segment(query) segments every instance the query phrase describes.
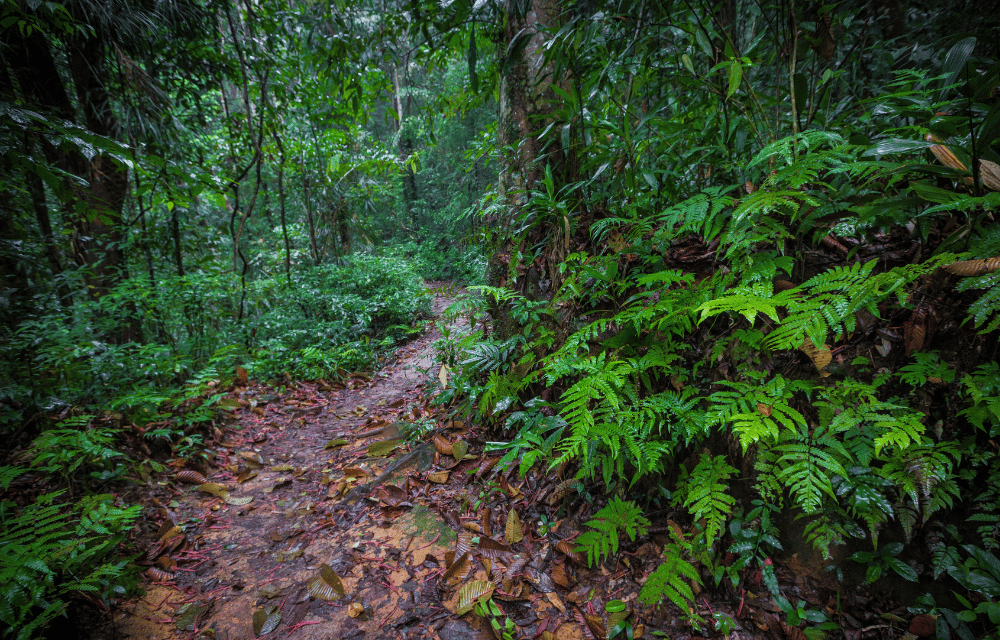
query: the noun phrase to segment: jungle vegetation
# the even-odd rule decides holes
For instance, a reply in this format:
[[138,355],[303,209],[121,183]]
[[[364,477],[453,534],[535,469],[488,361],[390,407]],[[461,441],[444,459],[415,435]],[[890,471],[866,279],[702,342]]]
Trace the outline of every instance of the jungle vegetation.
[[[996,444],[1000,429],[1000,23],[977,3],[883,0],[820,3],[789,0],[464,0],[250,1],[9,0],[0,11],[0,428],[9,447],[0,469],[2,562],[0,616],[7,637],[38,638],[76,592],[106,604],[135,592],[136,571],[118,551],[138,512],[112,495],[115,484],[156,471],[168,456],[198,456],[235,376],[291,381],[375,370],[427,312],[424,280],[471,284],[454,311],[482,310],[491,320],[441,351],[441,361],[461,373],[439,400],[489,425],[507,464],[568,469],[581,497],[603,484],[601,519],[578,541],[593,562],[669,507],[684,514],[700,533],[672,541],[641,599],[686,607],[693,581],[713,586],[762,566],[792,526],[837,570],[862,562],[865,581],[950,579],[959,604],[919,603],[940,616],[938,635],[994,636],[1000,620],[1000,461]],[[26,492],[17,479],[51,478],[51,492]]]

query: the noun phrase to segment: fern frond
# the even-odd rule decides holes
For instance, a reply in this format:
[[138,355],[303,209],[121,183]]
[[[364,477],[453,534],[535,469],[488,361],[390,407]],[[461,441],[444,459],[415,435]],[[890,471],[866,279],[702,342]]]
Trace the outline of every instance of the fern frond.
[[710,456],[703,453],[698,464],[684,483],[683,491],[686,495],[684,501],[684,505],[695,520],[705,520],[704,534],[706,547],[710,547],[724,528],[735,503],[735,498],[728,494],[728,479],[737,473],[735,468],[726,463],[724,456]]
[[648,531],[649,521],[634,502],[621,500],[618,496],[614,496],[604,508],[602,508],[586,525],[597,530],[583,533],[577,540],[578,545],[574,551],[586,551],[589,565],[594,566],[596,562],[602,561],[611,555],[617,553],[619,545],[619,532],[624,531],[633,542],[637,536],[645,535]]
[[661,242],[688,233],[700,233],[710,240],[716,235],[721,227],[716,221],[720,213],[735,203],[733,198],[724,194],[733,191],[733,186],[707,188],[696,195],[666,209],[657,217],[663,226],[653,239]]
[[664,550],[664,560],[648,578],[640,591],[638,599],[641,603],[655,606],[667,599],[687,615],[692,615],[693,611],[691,604],[694,598],[692,583],[701,584],[700,576],[693,566],[684,559],[681,547],[676,544],[668,544]]
[[816,130],[810,130],[780,139],[767,145],[757,153],[747,166],[749,169],[779,155],[787,165],[794,165],[800,163],[812,153],[797,158],[793,153],[794,149],[800,153],[811,150],[815,151],[819,147],[826,145],[838,147],[844,144],[844,139],[839,135],[832,132]]
[[969,312],[977,328],[983,334],[989,333],[1000,327],[1000,272],[977,277],[964,278],[956,287],[957,291],[980,290],[985,290],[984,294],[970,306]]

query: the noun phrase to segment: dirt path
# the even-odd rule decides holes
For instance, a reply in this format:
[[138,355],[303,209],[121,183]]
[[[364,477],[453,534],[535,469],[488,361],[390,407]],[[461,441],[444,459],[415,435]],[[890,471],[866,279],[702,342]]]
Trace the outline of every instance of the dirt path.
[[[110,622],[90,631],[88,640],[137,640],[289,638],[296,640],[387,638],[448,640],[500,638],[489,625],[507,625],[508,637],[559,640],[604,638],[617,627],[621,637],[666,636],[679,640],[701,636],[673,606],[654,608],[637,606],[639,588],[661,561],[667,531],[680,531],[667,510],[658,514],[647,535],[590,569],[573,541],[593,512],[601,486],[570,491],[571,482],[536,467],[521,479],[513,467],[502,471],[486,449],[481,430],[428,403],[426,384],[441,375],[433,344],[442,337],[435,328],[402,349],[396,361],[372,378],[357,375],[335,384],[320,381],[279,390],[248,381],[231,393],[232,421],[216,434],[215,463],[202,469],[183,463],[143,490],[153,492],[146,499],[146,595],[116,608]],[[802,640],[781,622],[779,608],[752,583],[698,597],[694,612],[704,620],[725,619],[732,639]],[[830,590],[805,573],[778,568],[780,582],[813,607],[830,608]],[[469,601],[485,595],[502,608],[491,619],[469,611]],[[451,299],[439,295],[433,303],[436,316]]]
[[[536,468],[520,479],[514,467],[502,471],[485,451],[480,430],[429,404],[425,384],[441,375],[433,344],[442,337],[435,328],[402,349],[396,361],[372,378],[357,375],[335,384],[320,381],[279,391],[248,381],[231,393],[232,421],[216,434],[215,463],[202,468],[183,463],[146,488],[146,498],[146,595],[116,608],[109,622],[84,634],[91,640],[204,638],[246,640],[256,637],[304,640],[388,638],[448,640],[500,638],[490,630],[491,620],[463,610],[460,604],[488,592],[503,611],[492,622],[509,625],[510,636],[562,640],[605,637],[616,626],[636,637],[665,634],[677,640],[700,636],[673,607],[637,607],[638,589],[661,561],[667,530],[680,531],[664,510],[655,518],[649,534],[591,569],[572,541],[593,514],[601,486],[584,489],[585,500],[552,473]],[[705,620],[728,619],[730,639],[802,640],[781,622],[779,608],[751,582],[697,598],[695,613]],[[778,568],[781,584],[814,608],[829,610],[832,590],[810,571]],[[872,622],[870,595],[858,592],[866,611],[856,626]],[[436,316],[451,299],[439,295],[433,303]]]
[[[429,376],[436,376],[433,344],[442,337],[436,328],[402,349],[397,362],[370,379],[354,376],[343,384],[303,384],[283,393],[251,382],[233,393],[240,405],[217,453],[216,467],[205,473],[208,485],[186,484],[183,480],[201,482],[190,467],[178,471],[150,503],[163,526],[146,559],[155,563],[146,596],[116,612],[108,638],[170,638],[205,635],[227,640],[254,638],[254,612],[283,636],[301,639],[423,637],[479,637],[470,625],[449,619],[450,611],[443,606],[436,578],[457,541],[456,531],[432,507],[440,507],[426,490],[437,488],[425,477],[453,465],[448,476],[470,469],[471,461],[442,460],[429,446],[417,447],[418,439],[405,437],[405,430],[433,424],[450,443],[469,435],[465,424],[447,419],[429,407],[423,389]],[[394,461],[407,457],[411,462],[366,496],[351,488],[369,483]],[[340,578],[344,595],[321,580],[325,564]],[[368,456],[370,444],[379,442],[389,457]],[[433,304],[437,316],[450,300],[438,295]],[[424,457],[407,456],[407,450],[417,448]]]

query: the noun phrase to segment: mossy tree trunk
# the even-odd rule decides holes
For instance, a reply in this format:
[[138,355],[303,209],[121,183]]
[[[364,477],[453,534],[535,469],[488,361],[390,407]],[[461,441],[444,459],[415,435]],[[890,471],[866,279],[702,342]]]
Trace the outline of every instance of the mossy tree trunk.
[[[560,0],[531,0],[527,3],[507,0],[504,6],[504,23],[500,50],[507,52],[500,65],[498,141],[500,149],[499,195],[504,206],[497,219],[488,221],[497,231],[496,249],[489,261],[487,279],[490,285],[515,290],[532,300],[551,299],[554,289],[543,265],[525,256],[525,247],[546,243],[547,228],[538,224],[525,235],[518,235],[515,223],[531,205],[530,191],[540,188],[546,165],[541,160],[543,150],[550,152],[538,135],[550,123],[556,96],[551,87],[561,79],[553,77],[552,65],[546,64],[543,51],[549,37],[538,27],[557,27],[561,11]],[[492,309],[495,333],[503,339],[520,331],[506,308]]]

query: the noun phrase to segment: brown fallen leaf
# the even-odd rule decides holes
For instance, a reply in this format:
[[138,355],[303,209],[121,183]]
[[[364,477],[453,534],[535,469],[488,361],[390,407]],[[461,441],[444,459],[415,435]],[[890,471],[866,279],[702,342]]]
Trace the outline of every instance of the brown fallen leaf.
[[560,562],[553,566],[550,572],[551,579],[558,585],[566,589],[570,589],[572,585],[572,581],[569,573],[564,563]]
[[488,536],[492,536],[492,508],[487,507],[482,510],[481,514],[482,528],[484,534]]
[[442,455],[452,455],[453,451],[453,444],[442,436],[438,434],[435,434],[432,439],[436,452]]
[[561,540],[556,545],[556,549],[562,553],[568,558],[578,564],[584,566],[586,562],[583,556],[575,551],[575,545],[566,540]]
[[559,597],[555,592],[547,592],[543,594],[547,600],[557,609],[562,613],[566,613],[566,607],[562,601]]
[[480,537],[479,548],[483,556],[493,559],[503,559],[512,552],[510,547],[488,537]]
[[204,484],[208,482],[204,475],[196,471],[190,470],[181,470],[175,476],[176,480],[192,484]]
[[162,569],[155,567],[150,567],[145,572],[147,577],[154,582],[167,582],[173,580],[174,575]]
[[449,476],[450,471],[439,471],[428,474],[427,479],[429,482],[437,484],[443,484],[447,483]]
[[456,586],[464,581],[471,568],[471,561],[468,553],[463,553],[451,564],[442,576],[441,582],[450,587]]
[[465,530],[476,534],[485,535],[482,527],[478,522],[462,521],[462,528]]

